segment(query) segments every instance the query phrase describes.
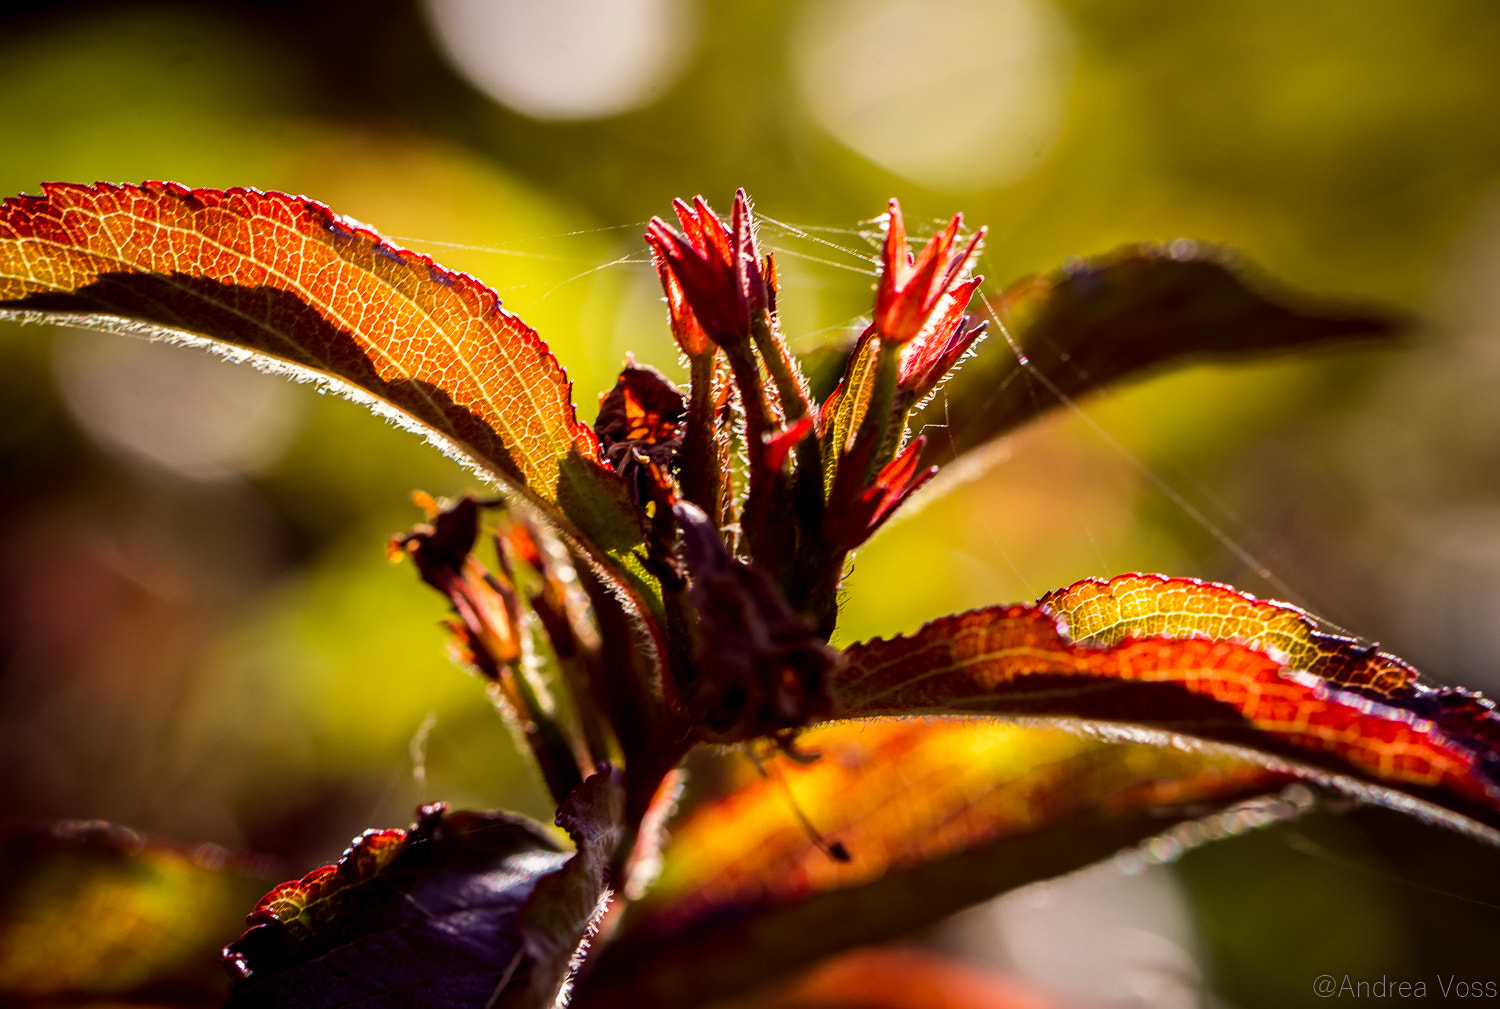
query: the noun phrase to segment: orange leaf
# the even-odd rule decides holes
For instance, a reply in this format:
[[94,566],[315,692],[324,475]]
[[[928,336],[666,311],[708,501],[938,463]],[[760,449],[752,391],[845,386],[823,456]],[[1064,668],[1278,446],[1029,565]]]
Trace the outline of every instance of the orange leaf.
[[220,344],[270,370],[312,377],[414,427],[449,453],[562,515],[604,552],[625,556],[640,539],[639,523],[619,481],[603,462],[593,432],[576,418],[566,374],[536,333],[502,308],[496,294],[469,275],[451,272],[308,199],[246,189],[190,190],[174,183],[148,182],[138,186],[45,184],[44,195],[12,198],[0,205],[0,316],[90,326],[182,341]]
[[[1034,606],[995,607],[942,618],[907,636],[858,644],[846,650],[846,665],[830,676],[834,717],[931,713],[983,713],[1080,722],[1246,747],[1295,764],[1304,777],[1495,840],[1500,839],[1500,788],[1495,777],[1500,726],[1492,703],[1475,693],[1426,685],[1408,665],[1356,642],[1316,634],[1301,611],[1188,580],[1132,575],[1105,582],[1087,581],[1044,598],[1061,612]],[[1106,645],[1073,640],[1064,633],[1071,627],[1078,638],[1105,634]]]
[[[579,1007],[628,1005],[687,1006],[745,990],[853,945],[890,940],[1004,890],[1080,868],[1157,835],[1234,803],[1270,792],[1294,780],[1245,760],[1132,744],[1106,744],[1067,733],[1017,728],[988,718],[921,721],[879,720],[821,726],[798,741],[821,756],[808,765],[777,758],[763,776],[690,813],[673,831],[658,884],[625,912],[624,920],[577,993]],[[802,810],[823,839],[812,837],[795,810]],[[836,843],[849,859],[830,858],[828,847]],[[1220,821],[1225,830],[1244,819]]]

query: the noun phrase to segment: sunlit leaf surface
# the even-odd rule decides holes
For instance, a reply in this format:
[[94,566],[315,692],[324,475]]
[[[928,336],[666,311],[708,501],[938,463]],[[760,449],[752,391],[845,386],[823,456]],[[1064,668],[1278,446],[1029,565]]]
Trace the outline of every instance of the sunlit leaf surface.
[[1226,250],[1191,242],[1176,242],[1164,247],[1141,245],[1091,260],[1081,260],[1047,276],[1027,279],[1012,286],[992,304],[1000,322],[931,403],[913,419],[913,430],[927,430],[931,437],[922,464],[947,463],[1064,402],[1148,370],[1195,360],[1231,359],[1340,341],[1391,336],[1404,324],[1394,316],[1348,311],[1272,289],[1260,281],[1249,283]]
[[10,831],[0,841],[0,1005],[106,1004],[113,998],[174,1006],[217,1006],[227,989],[221,972],[215,966],[218,948],[240,930],[244,909],[265,886],[254,874],[257,867],[210,844],[194,849],[145,840],[128,829],[78,821],[44,829]]
[[568,962],[604,897],[604,868],[618,840],[619,790],[615,774],[605,771],[578,786],[559,811],[559,821],[571,829],[579,851],[570,855],[536,824],[508,813],[445,813],[441,806],[426,807],[413,829],[368,831],[334,864],[272,890],[249,917],[250,927],[223,955],[235,979],[228,1007],[464,1007],[494,1005],[534,1008],[549,1005],[567,976]]
[[[1365,690],[1375,700],[1426,693],[1457,698],[1461,692],[1437,690],[1421,682],[1420,675],[1412,666],[1368,643],[1319,631],[1311,615],[1289,604],[1262,600],[1225,585],[1152,574],[1126,574],[1107,579],[1093,577],[1043,596],[1039,601],[1065,621],[1068,635],[1076,641],[1097,645],[1114,645],[1127,638],[1206,638],[1235,641],[1276,655],[1291,669],[1306,671],[1343,686]],[[1474,711],[1489,711],[1488,705],[1475,704]]]
[[0,205],[0,317],[30,318],[222,344],[264,366],[322,378],[432,437],[441,446],[564,515],[603,551],[624,552],[639,539],[638,523],[614,475],[603,465],[592,431],[576,418],[566,374],[536,333],[501,308],[498,296],[469,275],[447,271],[426,257],[393,246],[365,227],[305,198],[248,190],[191,190],[169,182],[136,186],[47,184],[41,197],[19,196]]
[[[1260,601],[1229,589],[1155,576],[1123,576],[1110,582],[1086,581],[1043,599],[1061,612],[1034,606],[994,607],[942,618],[907,636],[853,645],[831,680],[835,717],[919,713],[984,713],[1142,727],[1162,733],[1247,747],[1334,775],[1312,775],[1353,793],[1422,812],[1458,828],[1498,836],[1473,822],[1500,826],[1500,790],[1496,778],[1499,726],[1492,703],[1477,694],[1423,684],[1411,668],[1369,646],[1316,633],[1301,611]],[[1094,635],[1115,643],[1088,643]]]
[[[823,726],[798,741],[821,756],[809,765],[776,758],[762,777],[691,813],[673,831],[660,881],[627,915],[580,990],[579,1005],[689,1005],[756,986],[836,950],[896,937],[997,892],[1073,870],[1235,802],[1274,791],[1292,779],[1243,760],[1130,744],[1107,744],[1065,733],[1024,729],[987,719],[871,720]],[[1224,831],[1262,814],[1248,813],[1211,829]],[[816,840],[795,810],[802,810],[822,837]],[[830,856],[835,844],[847,861]]]

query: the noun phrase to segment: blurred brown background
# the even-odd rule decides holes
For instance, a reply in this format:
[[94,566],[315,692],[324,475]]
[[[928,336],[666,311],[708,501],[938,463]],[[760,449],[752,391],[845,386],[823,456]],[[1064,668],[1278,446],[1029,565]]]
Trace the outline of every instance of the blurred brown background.
[[[849,588],[842,639],[898,631],[955,608],[1024,599],[1083,576],[1141,569],[1207,577],[1301,604],[1407,657],[1436,679],[1500,691],[1500,8],[1487,0],[1108,3],[1101,0],[835,0],[738,4],[726,0],[250,2],[234,3],[11,3],[0,6],[0,193],[35,192],[43,179],[239,184],[308,194],[496,287],[568,365],[585,417],[628,351],[668,368],[674,355],[639,236],[648,217],[699,191],[723,208],[736,185],[750,189],[786,275],[783,315],[799,350],[845,334],[869,303],[872,218],[897,194],[915,226],[960,210],[992,231],[982,269],[994,290],[1015,277],[1129,241],[1183,236],[1229,242],[1296,287],[1403,307],[1427,321],[1404,346],[1175,373],[1084,404],[1012,439],[991,471],[887,531],[861,557]],[[0,338],[0,800],[8,818],[101,817],[167,836],[277,854],[293,874],[332,857],[359,828],[405,823],[419,798],[549,815],[477,683],[443,658],[440,601],[383,556],[384,537],[418,519],[409,491],[456,492],[470,483],[453,465],[358,408],[188,352],[93,334],[2,324]],[[943,941],[1087,1004],[1305,1004],[1316,974],[1483,973],[1500,932],[1500,913],[1481,889],[1497,863],[1444,835],[1379,816],[1315,819],[1198,851],[1168,870],[1031,893],[975,913]],[[413,779],[411,743],[430,714],[424,788]]]

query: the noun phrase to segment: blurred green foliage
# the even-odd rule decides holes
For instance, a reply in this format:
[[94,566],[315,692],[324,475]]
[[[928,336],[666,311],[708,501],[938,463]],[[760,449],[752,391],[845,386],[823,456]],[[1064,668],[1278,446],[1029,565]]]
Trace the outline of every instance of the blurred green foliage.
[[[869,303],[870,220],[897,194],[914,223],[958,211],[992,231],[982,268],[992,285],[1124,242],[1185,236],[1229,242],[1299,288],[1402,305],[1434,323],[1408,348],[1184,373],[1143,384],[1012,438],[990,471],[890,529],[861,556],[847,592],[842,639],[903,630],[951,609],[1033,596],[1082,576],[1142,568],[1215,578],[1302,603],[1392,647],[1435,675],[1494,690],[1500,577],[1500,487],[1496,483],[1500,259],[1500,8],[1487,0],[1054,2],[1071,38],[1064,116],[1028,175],[993,190],[940,193],[889,173],[824,133],[799,94],[791,58],[814,4],[708,2],[687,73],[649,107],[598,122],[536,123],[478,94],[445,64],[414,3],[245,2],[220,4],[22,3],[0,13],[1,193],[33,191],[42,180],[171,178],[196,186],[246,185],[305,193],[495,287],[568,366],[585,418],[629,351],[671,371],[675,355],[638,234],[676,196],[701,192],[721,206],[743,184],[769,219],[762,237],[785,271],[784,318],[798,350],[844,335]],[[279,853],[294,871],[331,856],[362,826],[403,822],[419,797],[548,814],[479,686],[442,657],[441,602],[383,559],[383,538],[417,519],[408,491],[458,492],[470,479],[417,441],[347,404],[295,389],[299,428],[270,466],[204,484],[91,441],[55,389],[54,333],[6,325],[0,333],[0,730],[6,810],[17,817],[100,816],[147,831]],[[1312,982],[1267,966],[1315,931],[1361,938],[1332,957],[1400,950],[1423,920],[1396,866],[1348,900],[1346,881],[1267,834],[1189,855],[1183,875],[1226,992],[1237,1004],[1287,1004]],[[1365,859],[1364,823],[1328,825],[1319,843]],[[1500,936],[1493,907],[1443,905],[1472,934]],[[430,711],[425,795],[413,784],[409,743]],[[1308,927],[1294,933],[1273,926],[1290,893]],[[871,53],[899,74],[932,74],[900,53]],[[970,94],[948,91],[961,116]]]

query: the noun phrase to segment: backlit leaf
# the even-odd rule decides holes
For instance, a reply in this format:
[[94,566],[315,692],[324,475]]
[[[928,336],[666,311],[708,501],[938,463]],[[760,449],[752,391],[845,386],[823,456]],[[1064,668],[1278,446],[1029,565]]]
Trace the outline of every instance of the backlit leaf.
[[1396,316],[1317,303],[1274,289],[1257,279],[1251,284],[1226,249],[1176,241],[1165,247],[1140,245],[1092,260],[1078,261],[1051,275],[1018,281],[992,304],[1000,323],[927,407],[913,418],[913,430],[926,430],[931,439],[921,464],[945,464],[1062,403],[1062,395],[1072,399],[1151,369],[1204,360],[1233,359],[1339,341],[1390,336],[1404,324]]
[[261,900],[243,937],[224,950],[224,960],[235,978],[227,1007],[435,1007],[511,1006],[531,1008],[550,1005],[568,975],[569,961],[606,896],[604,869],[618,839],[620,803],[618,777],[606,768],[577,787],[559,811],[559,822],[569,827],[578,849],[570,856],[542,828],[518,816],[503,813],[445,812],[441,805],[425,807],[413,829],[365,832],[337,863],[280,886]]
[[131,831],[94,822],[68,822],[45,829],[13,829],[0,839],[0,1005],[84,1005],[116,999],[179,1006],[218,1005],[228,987],[215,962],[219,947],[239,931],[244,910],[265,886],[256,876],[259,867],[210,844],[192,848],[145,840]]
[[[1199,637],[1234,641],[1280,656],[1287,667],[1309,672],[1343,686],[1367,690],[1376,701],[1399,695],[1413,698],[1425,689],[1415,668],[1373,646],[1345,637],[1319,632],[1308,613],[1290,604],[1261,600],[1228,586],[1191,579],[1149,574],[1126,574],[1107,579],[1089,578],[1043,596],[1038,602],[1066,621],[1068,635],[1075,641],[1098,645],[1114,645],[1125,639]],[[1460,691],[1436,691],[1446,696],[1457,696]]]
[[217,345],[231,356],[326,383],[415,428],[457,457],[549,509],[626,567],[641,530],[622,486],[602,460],[592,429],[577,420],[565,372],[536,333],[502,308],[496,294],[469,275],[447,271],[424,256],[397,248],[359,224],[305,198],[248,190],[193,190],[171,183],[148,182],[138,186],[46,184],[43,195],[14,197],[0,205],[0,317],[62,323]]
[[[1300,611],[1259,601],[1229,589],[1151,576],[1123,576],[1110,582],[1084,582],[1043,599],[1061,612],[1034,606],[993,607],[938,619],[909,636],[860,643],[846,650],[846,664],[829,677],[835,717],[924,713],[982,713],[1118,726],[1244,747],[1292,762],[1315,780],[1500,841],[1497,744],[1500,731],[1493,704],[1476,693],[1427,686],[1410,667],[1365,645],[1315,634]],[[1089,643],[1091,634],[1115,643]]]
[[[822,726],[801,737],[798,745],[821,755],[809,765],[776,758],[761,777],[690,813],[673,831],[657,886],[626,910],[624,922],[580,988],[577,1006],[689,1006],[761,985],[834,951],[897,937],[998,892],[1085,866],[1183,824],[1285,785],[1293,779],[1240,759],[1132,744],[1106,744],[1066,733],[1025,729],[988,719],[948,719],[920,721],[886,719]],[[1266,813],[1261,809],[1209,829],[1228,831]],[[824,840],[813,840],[791,803],[805,814]],[[829,857],[834,843],[848,859]]]

